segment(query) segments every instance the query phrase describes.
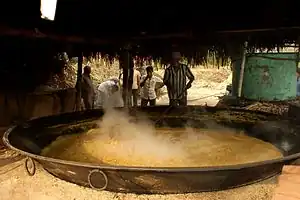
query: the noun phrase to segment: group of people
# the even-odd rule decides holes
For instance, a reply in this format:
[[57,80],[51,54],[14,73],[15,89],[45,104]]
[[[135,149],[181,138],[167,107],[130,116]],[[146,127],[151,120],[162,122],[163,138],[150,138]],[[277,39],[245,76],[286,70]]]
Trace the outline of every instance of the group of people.
[[119,86],[118,84],[119,82],[117,78],[112,78],[100,84],[97,88],[97,90],[94,89],[94,85],[91,79],[91,67],[89,66],[84,66],[84,71],[82,75],[81,90],[81,98],[82,98],[85,109],[91,109],[94,107],[94,103],[97,101],[102,106],[109,104],[109,97],[116,92],[119,91]]
[[[169,66],[165,71],[164,76],[162,81],[156,76],[153,75],[153,66],[147,66],[145,75],[141,76],[141,73],[135,69],[133,75],[132,95],[131,93],[133,106],[137,106],[139,94],[141,99],[141,107],[152,106],[156,106],[156,90],[166,85],[168,91],[169,103],[172,106],[187,106],[187,90],[191,87],[194,80],[194,76],[188,66],[180,63],[181,58],[181,54],[178,52],[172,52],[172,61]],[[91,68],[87,65],[84,69],[82,85],[82,96],[86,110],[93,108],[93,103],[95,99],[95,94],[94,87],[90,78]],[[119,91],[119,79],[111,79],[105,82],[104,82],[99,85],[98,90],[101,94],[100,97],[103,104],[107,103],[108,98],[102,98],[106,96],[110,96],[115,92]]]
[[134,71],[133,75],[132,96],[133,102],[133,106],[136,107],[137,105],[138,96],[140,96],[141,100],[141,107],[145,107],[149,104],[151,106],[155,106],[156,104],[156,89],[161,89],[159,88],[163,87],[162,80],[158,77],[153,75],[153,67],[151,66],[147,66],[146,69],[146,75],[141,76],[140,72],[136,69]]

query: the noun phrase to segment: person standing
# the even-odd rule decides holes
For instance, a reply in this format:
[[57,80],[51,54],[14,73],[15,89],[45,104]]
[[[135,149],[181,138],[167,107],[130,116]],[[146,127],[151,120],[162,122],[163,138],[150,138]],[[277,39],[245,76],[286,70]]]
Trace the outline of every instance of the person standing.
[[146,69],[147,75],[142,76],[141,81],[141,85],[140,83],[141,89],[141,107],[146,107],[148,104],[149,102],[150,106],[155,106],[156,104],[156,94],[155,89],[156,83],[160,82],[156,76],[153,76],[153,68],[152,66],[148,66]]
[[133,106],[136,107],[137,107],[138,94],[140,86],[141,74],[137,69],[134,69],[133,76],[132,92],[132,97],[131,97],[133,101]]
[[91,72],[91,67],[89,66],[85,66],[84,68],[84,72],[82,76],[82,98],[84,103],[85,109],[92,109],[93,107],[93,102],[95,97],[95,93],[93,83],[90,76]]
[[[171,64],[165,71],[164,77],[163,80],[164,83],[167,87],[169,99],[169,104],[172,106],[187,106],[187,90],[192,87],[192,83],[194,80],[194,76],[188,66],[180,63],[181,56],[180,52],[173,52],[172,55],[172,60]],[[189,80],[188,84],[186,79],[186,77],[187,79],[188,78]]]

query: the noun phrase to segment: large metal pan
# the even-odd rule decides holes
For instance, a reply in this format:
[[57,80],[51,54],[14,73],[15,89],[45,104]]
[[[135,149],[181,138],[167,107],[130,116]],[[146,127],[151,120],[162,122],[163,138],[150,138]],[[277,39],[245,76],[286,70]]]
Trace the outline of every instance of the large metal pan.
[[[162,194],[171,193],[184,193],[221,190],[245,185],[257,182],[276,175],[281,172],[283,165],[291,162],[300,157],[300,134],[296,126],[287,122],[279,122],[285,124],[284,129],[276,127],[265,129],[260,125],[254,127],[254,122],[226,120],[222,119],[215,120],[216,122],[228,126],[246,130],[249,135],[269,142],[273,144],[283,152],[284,158],[248,164],[216,167],[186,168],[155,168],[101,165],[96,164],[75,162],[45,157],[40,155],[41,150],[62,134],[79,133],[91,128],[95,125],[94,120],[100,119],[103,114],[103,110],[91,110],[93,111],[71,113],[35,119],[21,125],[17,125],[10,128],[6,132],[3,139],[6,146],[28,157],[26,164],[34,160],[42,165],[48,172],[61,179],[84,186],[104,190],[119,192],[148,193],[158,193]],[[189,106],[185,108],[174,108],[170,109],[165,118],[157,126],[166,125],[176,127],[180,126],[205,127],[207,116],[225,110],[213,108],[205,108],[198,106]],[[163,106],[155,107],[137,110],[130,110],[130,114],[134,115],[138,112],[142,112],[147,113],[149,118],[155,121],[159,116],[167,107]],[[242,115],[248,113],[252,114],[257,117],[257,121],[263,122],[269,120],[278,120],[275,116],[260,112],[254,112],[236,109],[232,109],[229,113],[234,112]],[[33,175],[34,171],[29,170],[29,174]],[[286,149],[286,143],[290,145]]]

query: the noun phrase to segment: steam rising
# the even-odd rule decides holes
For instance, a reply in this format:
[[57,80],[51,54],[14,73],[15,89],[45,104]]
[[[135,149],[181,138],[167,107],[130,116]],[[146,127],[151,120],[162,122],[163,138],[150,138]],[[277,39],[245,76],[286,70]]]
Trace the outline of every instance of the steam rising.
[[[114,155],[120,158],[133,157],[138,158],[142,160],[150,158],[155,158],[157,162],[170,161],[175,158],[182,159],[186,156],[184,149],[180,142],[175,140],[169,135],[157,135],[154,126],[148,121],[144,120],[136,122],[131,122],[131,117],[125,113],[110,109],[112,110],[107,111],[99,125],[100,125],[101,134],[97,135],[97,140],[108,141],[113,141],[118,143],[118,147],[113,149],[109,149],[109,153]],[[107,144],[108,150],[110,145],[111,144]]]
[[222,127],[213,121],[209,119],[206,125],[209,129],[195,129],[190,127],[176,128],[155,128],[154,123],[141,116],[136,120],[125,112],[114,110],[111,105],[106,105],[105,110],[105,114],[99,123],[99,128],[90,130],[86,134],[74,136],[62,136],[53,143],[50,146],[43,154],[49,156],[64,159],[85,162],[91,162],[103,164],[130,166],[159,167],[192,167],[215,166],[247,163],[282,157],[281,153],[272,145],[254,138],[251,138],[242,133],[237,134],[236,130]]

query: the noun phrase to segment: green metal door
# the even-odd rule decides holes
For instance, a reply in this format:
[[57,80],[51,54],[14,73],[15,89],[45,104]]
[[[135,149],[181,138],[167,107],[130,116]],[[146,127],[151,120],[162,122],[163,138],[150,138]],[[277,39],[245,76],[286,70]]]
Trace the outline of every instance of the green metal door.
[[[242,92],[242,96],[247,99],[255,100],[272,101],[280,101],[292,99],[296,98],[296,53],[260,53],[258,54],[254,54],[248,55],[246,61],[245,65],[244,78]],[[233,91],[235,95],[237,92],[238,84],[240,72],[240,65],[241,61],[240,60],[235,63],[233,71]]]

